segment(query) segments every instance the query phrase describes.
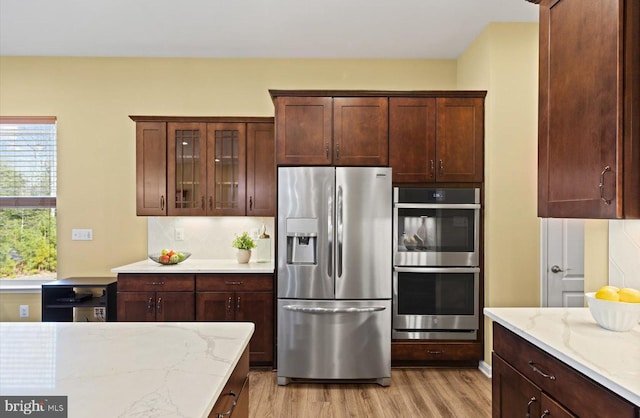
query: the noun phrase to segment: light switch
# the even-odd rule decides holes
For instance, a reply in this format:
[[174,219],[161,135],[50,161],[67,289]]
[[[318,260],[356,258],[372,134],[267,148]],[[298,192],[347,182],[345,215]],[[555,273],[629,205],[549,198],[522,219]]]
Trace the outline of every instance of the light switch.
[[175,240],[178,241],[184,241],[184,229],[182,228],[175,228]]
[[72,240],[79,240],[90,241],[94,238],[93,237],[92,229],[72,229]]

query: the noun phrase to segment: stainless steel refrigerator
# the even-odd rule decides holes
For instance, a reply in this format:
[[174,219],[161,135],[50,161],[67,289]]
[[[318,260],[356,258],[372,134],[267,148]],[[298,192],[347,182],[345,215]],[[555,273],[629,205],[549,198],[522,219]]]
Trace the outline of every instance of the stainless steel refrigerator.
[[285,385],[293,381],[316,380],[347,381],[372,381],[384,386],[390,385],[391,368],[392,218],[392,199],[391,168],[381,167],[279,167],[278,172],[278,230],[277,293],[278,297],[277,368],[278,384]]

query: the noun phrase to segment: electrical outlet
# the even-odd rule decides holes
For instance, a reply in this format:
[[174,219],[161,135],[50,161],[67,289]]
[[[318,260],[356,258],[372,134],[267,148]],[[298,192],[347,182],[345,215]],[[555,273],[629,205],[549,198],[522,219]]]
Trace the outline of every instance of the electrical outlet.
[[175,240],[178,241],[184,241],[184,228],[175,228]]
[[94,318],[96,318],[100,320],[104,320],[106,319],[105,314],[106,316],[106,312],[104,307],[94,307]]
[[29,305],[20,305],[19,308],[19,314],[20,318],[28,318],[29,316]]
[[93,238],[93,234],[92,229],[72,229],[72,240],[80,240],[91,241]]

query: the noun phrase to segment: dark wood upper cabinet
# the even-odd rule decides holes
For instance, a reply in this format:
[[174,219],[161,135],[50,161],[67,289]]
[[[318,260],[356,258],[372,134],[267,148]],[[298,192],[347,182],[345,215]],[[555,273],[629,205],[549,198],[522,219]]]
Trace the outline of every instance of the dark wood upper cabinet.
[[250,216],[276,216],[276,169],[275,156],[274,127],[273,123],[247,123],[247,148],[246,209],[246,214]]
[[246,211],[245,205],[246,187],[246,147],[247,143],[245,123],[208,123],[207,128],[207,180],[206,184],[207,190],[205,202],[207,215],[227,216],[236,215],[245,215]]
[[441,97],[437,98],[393,97],[389,99],[389,150],[390,165],[393,169],[393,182],[400,183],[457,182],[483,182],[484,104],[484,97]]
[[137,215],[148,216],[161,216],[167,214],[167,190],[166,155],[167,151],[166,132],[166,122],[141,122],[136,125],[136,199]]
[[167,158],[168,210],[168,216],[206,216],[206,209],[205,202],[207,190],[207,127],[206,123],[190,122],[169,122],[167,126],[167,135],[168,141]]
[[333,165],[348,166],[388,166],[388,99],[384,97],[335,97],[333,101]]
[[276,173],[273,117],[186,117],[130,116],[136,123],[137,214],[151,216],[230,216],[234,215],[265,216],[275,216]]
[[436,171],[438,181],[447,182],[483,182],[484,102],[483,98],[437,98],[436,150]]
[[386,97],[378,97],[288,96],[274,96],[276,120],[276,161],[278,165],[334,165],[357,166],[388,166],[388,101]]
[[278,97],[275,101],[276,127],[276,164],[293,165],[330,165],[332,161],[333,146],[332,137],[332,97]]
[[542,217],[613,218],[640,218],[640,3],[636,0],[610,0],[594,1],[572,0],[541,0],[540,5],[540,34],[538,215]]

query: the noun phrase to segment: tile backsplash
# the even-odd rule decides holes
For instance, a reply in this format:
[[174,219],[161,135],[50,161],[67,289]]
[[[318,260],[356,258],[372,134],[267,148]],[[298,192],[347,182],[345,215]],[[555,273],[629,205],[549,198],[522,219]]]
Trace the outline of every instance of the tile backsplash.
[[[274,253],[273,247],[275,241],[274,218],[270,217],[148,217],[148,253],[160,252],[163,248],[175,249],[192,253],[192,258],[203,259],[235,259],[236,249],[230,244],[236,235],[246,231],[252,236],[257,233],[264,221],[267,233],[271,238],[271,257]],[[182,230],[184,234],[184,240],[176,240],[176,229]]]
[[640,289],[640,220],[609,220],[609,284],[619,287],[629,287]]

